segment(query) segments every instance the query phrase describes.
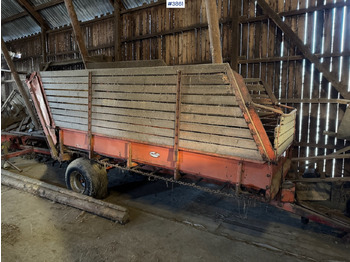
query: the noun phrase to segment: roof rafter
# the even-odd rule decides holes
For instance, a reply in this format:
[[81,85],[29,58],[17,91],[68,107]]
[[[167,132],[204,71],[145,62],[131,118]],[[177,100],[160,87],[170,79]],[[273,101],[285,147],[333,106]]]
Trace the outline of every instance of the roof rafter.
[[[34,10],[38,12],[38,11],[54,6],[64,3],[64,0],[54,0],[49,2],[33,7]],[[3,24],[9,22],[10,22],[17,19],[28,15],[28,13],[26,10],[15,15],[2,19],[1,22]]]
[[27,11],[30,16],[36,21],[41,28],[48,29],[50,28],[48,24],[43,18],[34,8],[27,0],[16,0],[16,1],[23,9]]

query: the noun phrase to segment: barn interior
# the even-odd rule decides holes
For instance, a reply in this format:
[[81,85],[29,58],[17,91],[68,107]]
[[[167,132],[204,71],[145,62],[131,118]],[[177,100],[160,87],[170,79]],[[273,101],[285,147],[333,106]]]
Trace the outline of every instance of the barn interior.
[[[169,8],[169,0],[2,0],[1,6],[2,59],[1,64],[2,196],[2,258],[9,261],[14,260],[111,261],[221,261],[242,260],[255,261],[257,256],[267,261],[285,259],[289,261],[320,260],[324,259],[346,261],[349,255],[350,205],[350,2],[346,0],[303,1],[289,0],[184,0],[184,8]],[[52,106],[53,100],[68,99],[66,91],[50,90],[50,78],[62,77],[61,86],[72,84],[67,79],[79,78],[76,72],[97,72],[102,77],[137,79],[144,72],[153,71],[150,82],[154,86],[165,84],[159,79],[166,78],[169,70],[174,70],[174,89],[180,78],[175,72],[182,71],[185,91],[186,77],[204,74],[201,82],[208,81],[203,93],[211,110],[224,110],[233,104],[211,103],[210,97],[227,97],[229,92],[236,93],[246,89],[249,100],[234,104],[251,131],[252,142],[258,139],[250,126],[250,106],[254,107],[264,132],[261,144],[271,144],[277,157],[261,158],[270,164],[284,158],[275,192],[266,204],[259,201],[262,193],[267,200],[268,187],[266,191],[245,188],[242,171],[238,182],[234,180],[218,184],[208,176],[187,182],[178,177],[162,179],[152,177],[158,169],[150,169],[145,180],[131,158],[113,177],[108,170],[108,196],[103,202],[129,209],[130,222],[123,226],[95,215],[97,211],[72,208],[70,204],[58,204],[57,197],[51,202],[13,188],[5,183],[11,172],[24,177],[22,188],[42,187],[41,181],[58,188],[65,188],[65,171],[72,159],[53,158],[52,149],[36,103],[26,84],[34,72],[39,72],[57,127],[70,129],[89,122],[88,110],[82,109],[88,115],[69,121],[72,113]],[[212,139],[201,147],[192,148],[196,153],[209,144],[213,150],[206,152],[217,157],[226,154],[212,145],[234,146],[221,139],[229,124],[218,124],[224,113],[205,120],[207,131],[196,130],[197,140],[204,132]],[[181,150],[182,128],[176,114],[170,125],[175,125],[175,138],[169,142],[175,152]],[[287,116],[291,112],[295,113],[290,131],[277,138],[276,128],[283,125],[280,116]],[[174,107],[191,107],[173,89]],[[160,93],[152,99],[169,103],[167,94]],[[278,151],[278,140],[288,136],[288,144]],[[141,102],[137,95],[127,99],[125,93],[120,93],[125,97],[117,99]],[[223,83],[214,83],[218,72]],[[218,131],[208,131],[216,122]],[[231,89],[226,93],[218,93],[220,88]],[[187,124],[200,123],[193,117]],[[178,135],[180,140],[180,150],[175,140]],[[249,140],[241,135],[241,144]],[[246,154],[237,163],[245,162]],[[103,90],[106,96],[113,96],[107,91]],[[84,99],[77,94],[74,99]],[[288,170],[283,169],[288,161]],[[212,195],[212,190],[220,193]]]

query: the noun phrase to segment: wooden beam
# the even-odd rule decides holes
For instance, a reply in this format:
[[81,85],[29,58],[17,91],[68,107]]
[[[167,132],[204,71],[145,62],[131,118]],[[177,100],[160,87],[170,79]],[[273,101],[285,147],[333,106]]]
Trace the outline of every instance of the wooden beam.
[[115,22],[114,31],[115,41],[114,45],[115,53],[115,61],[120,61],[121,59],[121,27],[122,21],[121,23],[120,6],[121,8],[119,1],[114,1],[114,24]]
[[87,68],[88,54],[87,48],[86,48],[83,37],[79,22],[73,5],[72,0],[64,0],[66,6],[71,22],[72,26],[75,36],[82,58],[85,68]]
[[217,8],[216,1],[212,0],[205,0],[206,8],[206,12],[208,20],[209,35],[210,43],[210,49],[211,53],[212,63],[223,63],[222,53],[221,48],[220,33],[219,26],[219,22],[217,12]]
[[25,10],[27,11],[29,15],[33,18],[40,27],[47,29],[49,29],[49,25],[47,23],[43,18],[34,8],[27,0],[16,0],[19,5]]
[[42,62],[45,63],[46,63],[47,59],[47,52],[46,47],[47,37],[46,30],[43,26],[41,29],[41,40],[42,56]]
[[350,99],[350,94],[347,90],[347,86],[339,82],[335,74],[334,74],[327,69],[311,51],[309,47],[305,45],[302,41],[287,24],[283,22],[280,16],[273,10],[271,8],[264,0],[256,0],[262,9],[274,22],[285,34],[290,40],[291,42],[295,44],[305,57],[307,59],[314,64],[316,69],[323,74],[323,77],[330,82],[335,89],[346,99]]
[[239,0],[231,0],[231,13],[232,21],[231,28],[232,32],[231,43],[231,59],[230,64],[232,69],[236,71],[238,71],[238,66],[239,46],[239,39],[240,41],[239,33],[239,20],[241,1]]
[[281,103],[318,103],[322,104],[326,103],[343,104],[350,104],[350,100],[344,99],[337,99],[319,98],[314,98],[310,99],[306,98],[301,99],[299,98],[284,98],[277,100]]
[[1,49],[3,53],[10,70],[16,83],[17,88],[20,93],[22,97],[28,112],[36,129],[39,130],[40,126],[38,122],[35,114],[33,110],[32,105],[29,99],[28,94],[24,87],[23,86],[22,82],[17,72],[14,64],[11,58],[4,41],[2,37],[1,39]]
[[[288,11],[280,12],[277,14],[282,17],[288,17],[295,16],[317,11],[328,10],[335,8],[339,8],[347,6],[350,6],[350,2],[339,2],[335,3],[331,3],[324,5],[311,6],[311,7]],[[239,20],[240,22],[241,23],[249,23],[260,22],[268,19],[270,17],[267,15],[261,15],[253,17],[241,16]]]

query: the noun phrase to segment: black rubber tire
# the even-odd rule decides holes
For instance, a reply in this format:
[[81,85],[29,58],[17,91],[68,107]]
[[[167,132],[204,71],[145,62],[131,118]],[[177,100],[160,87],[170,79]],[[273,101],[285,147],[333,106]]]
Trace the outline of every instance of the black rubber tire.
[[303,225],[307,225],[309,222],[309,218],[303,217],[301,217],[301,222]]
[[108,193],[107,187],[108,183],[107,173],[106,169],[102,167],[98,164],[84,158],[78,158],[70,163],[67,168],[65,174],[65,180],[67,188],[76,192],[96,198],[101,199],[106,197]]

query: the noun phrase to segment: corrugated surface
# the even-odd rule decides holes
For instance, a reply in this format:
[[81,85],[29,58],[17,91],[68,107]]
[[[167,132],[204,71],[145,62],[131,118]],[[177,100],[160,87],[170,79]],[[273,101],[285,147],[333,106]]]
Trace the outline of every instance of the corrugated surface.
[[155,1],[149,0],[122,0],[123,3],[126,9],[129,9],[138,7],[143,5],[144,4],[150,4],[152,2],[158,2],[158,0],[153,0]]
[[34,6],[36,6],[47,3],[53,1],[51,0],[29,0],[30,3]]
[[2,30],[2,34],[4,41],[8,41],[16,39],[34,34],[39,33],[41,30],[40,26],[38,26],[34,20],[29,16],[26,16],[15,20],[14,21],[9,23],[5,23],[1,28]]
[[19,5],[18,5],[16,1],[10,0],[2,0],[1,3],[1,19],[4,19],[17,14],[24,11],[22,7]]
[[[95,16],[99,17],[108,13],[113,13],[113,8],[109,1],[110,0],[102,0],[98,1],[90,0],[77,0],[73,2],[79,21],[86,21],[91,20],[95,18]],[[40,11],[40,13],[43,17],[49,24],[51,28],[59,27],[70,24],[70,20],[66,8],[64,4],[60,4]]]
[[[88,21],[101,16],[105,15],[109,13],[113,13],[114,9],[109,0],[73,0],[79,21]],[[27,16],[2,25],[2,34],[5,41],[13,40],[15,39],[25,37],[40,32],[40,28],[31,17]],[[64,3],[39,11],[42,16],[48,23],[51,28],[58,28],[70,24],[70,20]],[[14,0],[1,0],[1,15],[2,19],[12,16],[24,11]],[[133,8],[158,1],[146,0],[121,0],[126,8],[127,9]],[[52,0],[30,0],[32,5],[36,6],[50,2]]]

